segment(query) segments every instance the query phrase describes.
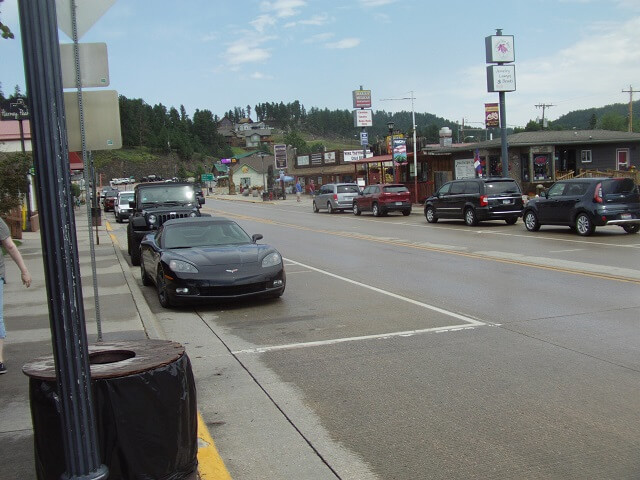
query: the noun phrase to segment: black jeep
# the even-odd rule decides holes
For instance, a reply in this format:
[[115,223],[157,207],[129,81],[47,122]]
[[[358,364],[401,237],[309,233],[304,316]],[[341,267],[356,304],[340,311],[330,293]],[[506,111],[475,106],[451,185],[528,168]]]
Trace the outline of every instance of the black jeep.
[[134,200],[129,203],[132,209],[127,230],[127,236],[128,252],[131,258],[131,263],[135,266],[140,265],[140,243],[145,236],[154,231],[167,220],[181,218],[203,216],[200,212],[200,206],[205,203],[203,197],[196,197],[194,186],[189,183],[146,183],[137,185],[134,190]]

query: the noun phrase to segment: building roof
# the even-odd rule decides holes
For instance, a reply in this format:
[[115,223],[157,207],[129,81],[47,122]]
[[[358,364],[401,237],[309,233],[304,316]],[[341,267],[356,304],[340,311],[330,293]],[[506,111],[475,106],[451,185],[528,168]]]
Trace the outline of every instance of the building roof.
[[238,161],[233,168],[234,173],[241,165],[246,165],[254,170],[259,173],[267,173],[269,165],[274,165],[274,156],[266,154],[264,156],[264,162],[258,152],[256,151],[242,157],[237,156]]
[[[17,120],[4,120],[0,122],[0,141],[20,141],[20,122]],[[24,135],[24,139],[31,139],[30,125],[30,121],[23,121],[22,124]]]
[[[507,140],[509,147],[541,145],[599,144],[604,143],[636,142],[640,143],[640,133],[603,130],[564,130],[562,131],[546,131],[524,132],[508,135]],[[434,148],[442,153],[454,151],[471,150],[478,148],[498,148],[502,145],[499,137],[490,140],[472,143],[453,145],[449,147]]]

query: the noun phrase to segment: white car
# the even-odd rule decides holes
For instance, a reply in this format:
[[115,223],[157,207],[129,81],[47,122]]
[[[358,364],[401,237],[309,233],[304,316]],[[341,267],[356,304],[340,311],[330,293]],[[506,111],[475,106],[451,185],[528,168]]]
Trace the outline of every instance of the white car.
[[129,219],[132,210],[129,204],[130,201],[133,201],[134,197],[134,191],[121,191],[115,200],[114,205],[114,213],[117,223],[121,223],[125,219]]

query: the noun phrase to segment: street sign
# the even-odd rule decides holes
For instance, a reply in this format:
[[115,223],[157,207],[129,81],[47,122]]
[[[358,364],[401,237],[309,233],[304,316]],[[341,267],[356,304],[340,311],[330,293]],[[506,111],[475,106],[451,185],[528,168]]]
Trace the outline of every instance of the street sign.
[[[85,145],[87,150],[103,150],[118,149],[122,147],[122,142],[118,96],[116,90],[92,91],[86,91],[82,92],[82,97],[85,125]],[[63,96],[66,115],[66,127],[69,151],[82,151],[80,120],[77,92],[65,92]]]
[[[115,0],[75,0],[76,16],[76,29],[79,40],[93,25],[115,2]],[[56,0],[56,11],[58,27],[70,38],[73,38],[73,27],[71,13],[71,0]]]
[[364,145],[368,145],[368,133],[366,132],[360,132],[360,144],[364,146]]
[[353,111],[354,121],[354,127],[369,127],[373,126],[372,114],[372,110],[361,109]]
[[[78,43],[78,52],[81,76],[81,87],[104,87],[109,86],[109,73],[108,66],[107,47],[106,43]],[[76,88],[76,76],[74,44],[60,44],[60,53],[63,88]]]
[[214,178],[212,173],[204,173],[206,174],[201,174],[201,181],[206,182],[213,181]]

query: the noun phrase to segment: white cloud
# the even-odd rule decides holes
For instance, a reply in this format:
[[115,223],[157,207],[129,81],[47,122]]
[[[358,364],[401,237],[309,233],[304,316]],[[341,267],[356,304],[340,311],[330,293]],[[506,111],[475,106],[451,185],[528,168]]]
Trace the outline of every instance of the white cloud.
[[262,15],[249,23],[255,28],[255,30],[261,33],[268,27],[275,25],[276,19],[269,15]]
[[360,0],[360,3],[363,7],[368,8],[373,8],[388,5],[396,2],[398,0]]
[[263,62],[272,56],[268,49],[262,48],[245,40],[241,40],[233,44],[229,45],[225,53],[225,57],[227,58],[227,62],[231,65],[237,65],[245,63]]
[[316,43],[325,42],[334,37],[335,34],[331,32],[326,32],[318,34],[317,34],[306,38],[303,42],[306,43]]
[[252,79],[259,80],[270,80],[274,78],[270,75],[265,74],[261,72],[255,72],[250,75],[251,80]]
[[302,25],[321,26],[326,25],[329,21],[329,15],[327,13],[315,15],[310,18],[306,20],[300,20],[296,22],[289,22],[284,26],[288,28],[298,25]]
[[328,43],[324,46],[331,49],[345,49],[357,47],[360,44],[361,40],[356,38],[346,38],[336,42]]
[[298,14],[300,8],[306,6],[306,1],[302,0],[276,0],[272,2],[266,1],[261,3],[261,8],[265,11],[270,12],[274,12],[276,17],[281,18],[294,16]]

